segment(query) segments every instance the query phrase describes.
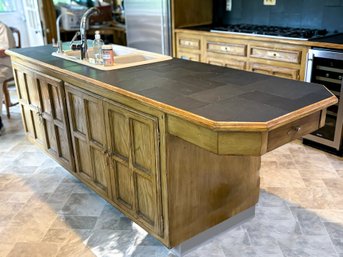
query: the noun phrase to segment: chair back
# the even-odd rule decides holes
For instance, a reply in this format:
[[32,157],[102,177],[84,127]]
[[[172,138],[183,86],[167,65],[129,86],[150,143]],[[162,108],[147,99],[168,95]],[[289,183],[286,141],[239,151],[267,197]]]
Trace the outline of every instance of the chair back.
[[16,36],[16,48],[21,48],[21,39],[20,32],[17,28],[11,27],[9,27],[11,30],[14,36],[15,34]]

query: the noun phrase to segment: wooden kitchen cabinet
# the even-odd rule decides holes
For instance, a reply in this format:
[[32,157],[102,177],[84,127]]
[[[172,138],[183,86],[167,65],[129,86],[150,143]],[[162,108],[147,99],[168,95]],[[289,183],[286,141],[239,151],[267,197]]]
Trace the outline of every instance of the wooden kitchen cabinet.
[[74,161],[72,155],[72,150],[69,138],[70,135],[66,113],[65,97],[63,87],[63,81],[45,74],[40,73],[29,68],[18,64],[13,64],[13,68],[18,91],[19,101],[22,113],[25,131],[29,140],[34,142],[48,153],[57,161],[68,170],[74,170]]
[[177,58],[194,61],[200,62],[202,57],[202,37],[194,34],[182,33],[177,33],[176,36],[176,50],[177,48],[176,54]]
[[136,222],[159,235],[163,234],[160,175],[158,122],[157,118],[133,109],[119,103],[102,98],[97,95],[67,84],[66,89],[68,108],[76,165],[78,176],[100,194],[108,199],[127,215],[135,218]]
[[179,58],[211,64],[231,68],[256,72],[279,77],[297,80],[303,80],[305,75],[306,55],[309,47],[299,45],[275,42],[270,37],[267,41],[253,36],[246,37],[233,36],[229,34],[225,35],[213,32],[182,30],[181,29],[176,32],[176,44],[175,56]]

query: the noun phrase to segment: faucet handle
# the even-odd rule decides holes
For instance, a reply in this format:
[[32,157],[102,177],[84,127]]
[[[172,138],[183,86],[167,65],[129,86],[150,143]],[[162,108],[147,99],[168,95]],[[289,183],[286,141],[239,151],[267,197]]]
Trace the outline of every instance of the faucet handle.
[[80,31],[77,31],[71,40],[70,45],[71,47],[74,43],[74,42],[80,34]]

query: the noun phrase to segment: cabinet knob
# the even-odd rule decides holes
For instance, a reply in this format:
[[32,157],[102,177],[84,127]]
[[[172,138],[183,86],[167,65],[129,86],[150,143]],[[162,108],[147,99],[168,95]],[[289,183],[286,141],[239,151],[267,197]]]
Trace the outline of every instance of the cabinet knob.
[[301,131],[301,127],[299,126],[292,126],[290,130],[288,131],[288,135],[295,134]]

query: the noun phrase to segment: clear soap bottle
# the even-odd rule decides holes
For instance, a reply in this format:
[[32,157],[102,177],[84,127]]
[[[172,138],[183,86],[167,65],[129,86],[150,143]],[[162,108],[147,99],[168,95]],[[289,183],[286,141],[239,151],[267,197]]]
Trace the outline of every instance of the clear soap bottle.
[[95,31],[95,39],[93,41],[92,48],[93,46],[94,56],[96,64],[103,64],[102,51],[102,47],[104,44],[103,40],[101,38],[100,33],[99,31]]

